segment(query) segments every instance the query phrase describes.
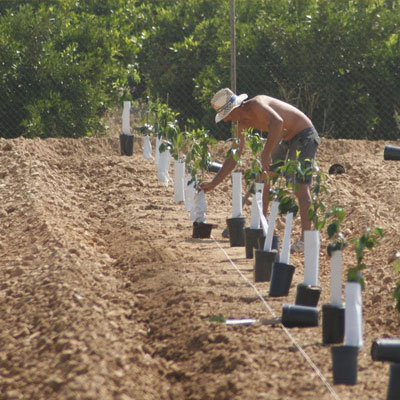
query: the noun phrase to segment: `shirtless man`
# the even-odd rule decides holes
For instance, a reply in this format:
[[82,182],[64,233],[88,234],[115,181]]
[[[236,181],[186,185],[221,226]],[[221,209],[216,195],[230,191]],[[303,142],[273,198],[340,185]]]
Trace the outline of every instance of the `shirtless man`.
[[[240,156],[243,152],[245,145],[245,137],[240,133],[252,128],[269,133],[261,157],[263,171],[272,177],[271,164],[277,160],[284,160],[288,157],[292,159],[296,157],[296,151],[300,150],[299,159],[303,160],[307,159],[314,160],[318,146],[320,142],[320,138],[310,119],[302,112],[293,106],[280,100],[264,95],[259,95],[247,100],[248,95],[244,94],[237,96],[230,89],[226,88],[217,92],[211,100],[211,104],[217,113],[215,119],[217,124],[220,120],[237,122],[237,135],[239,139],[238,151]],[[311,196],[310,187],[313,176],[309,176],[299,182],[296,194],[299,205],[302,232],[301,239],[292,245],[292,251],[302,251],[304,247],[304,230],[311,230],[311,222],[308,218],[308,212],[311,202]],[[230,157],[225,160],[221,168],[212,181],[203,183],[200,188],[207,192],[213,189],[229,175],[235,169],[236,161]],[[269,186],[265,184],[263,196],[264,212],[266,214],[268,203]]]

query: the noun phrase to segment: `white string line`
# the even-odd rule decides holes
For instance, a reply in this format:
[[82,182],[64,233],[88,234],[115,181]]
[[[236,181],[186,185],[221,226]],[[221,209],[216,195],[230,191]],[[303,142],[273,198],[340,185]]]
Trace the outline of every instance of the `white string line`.
[[[305,351],[296,341],[285,326],[283,324],[279,324],[280,326],[287,335],[294,345],[299,351],[317,375],[325,385],[332,395],[336,400],[340,400],[338,395],[329,383],[325,377],[310,357]],[[229,261],[240,275],[254,290],[271,315],[276,319],[276,314],[262,296],[254,284],[250,282],[247,278],[239,269],[232,260],[225,250],[219,243],[212,234],[211,237],[222,251],[225,255]]]

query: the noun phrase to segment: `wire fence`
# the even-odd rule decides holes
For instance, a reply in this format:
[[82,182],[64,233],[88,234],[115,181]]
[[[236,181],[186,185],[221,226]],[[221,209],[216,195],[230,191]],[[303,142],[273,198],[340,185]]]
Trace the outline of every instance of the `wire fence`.
[[[383,140],[397,140],[400,136],[400,82],[378,79],[373,77],[353,74],[345,74],[327,79],[323,76],[311,81],[301,75],[296,79],[289,80],[283,71],[276,71],[273,76],[270,71],[263,70],[263,65],[245,64],[239,64],[237,70],[237,94],[247,93],[250,98],[259,94],[263,94],[275,97],[294,105],[310,117],[321,136],[329,138]],[[194,116],[218,138],[227,138],[230,134],[228,124],[214,124],[214,112],[209,103],[203,97],[202,102],[194,95],[197,91],[191,83],[183,83],[164,93],[157,92],[157,96],[167,101],[171,107],[181,113],[183,120]],[[227,70],[224,75],[226,79],[222,81],[219,88],[230,87]],[[317,75],[314,71],[313,76]]]
[[[296,106],[310,117],[321,136],[329,138],[345,138],[379,140],[398,140],[400,131],[400,86],[393,82],[360,75],[348,74],[339,75],[333,79],[321,76],[320,80],[308,81],[304,73],[297,78],[289,80],[283,71],[265,71],[262,64],[237,63],[237,93],[246,93],[251,97],[261,93],[281,99]],[[85,108],[74,103],[74,96],[65,84],[54,82],[54,86],[39,90],[33,81],[24,80],[22,76],[16,81],[0,81],[0,137],[15,137],[32,133],[32,126],[39,131],[44,123],[52,136],[64,136],[60,131],[74,138],[76,129],[84,130],[82,126],[88,119]],[[155,90],[147,90],[146,95],[165,102],[175,111],[179,112],[182,125],[189,119],[194,119],[219,139],[225,139],[230,136],[230,124],[221,123],[216,125],[214,121],[215,114],[209,102],[211,95],[207,97],[199,95],[202,89],[195,86],[195,74],[190,77],[189,70],[187,78],[169,85],[163,85]],[[54,98],[67,98],[71,107],[61,108],[57,105],[51,106],[51,99],[42,97],[47,92]],[[230,86],[228,66],[219,85],[217,89]],[[132,95],[141,105],[140,110],[146,110],[145,96],[136,98]]]

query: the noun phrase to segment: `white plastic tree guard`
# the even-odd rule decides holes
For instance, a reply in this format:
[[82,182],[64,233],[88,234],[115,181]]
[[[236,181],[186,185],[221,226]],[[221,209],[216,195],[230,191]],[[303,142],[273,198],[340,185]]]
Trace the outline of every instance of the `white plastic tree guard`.
[[285,227],[283,241],[280,262],[286,264],[290,265],[290,249],[291,235],[293,219],[293,213],[288,213],[286,217]]
[[331,274],[330,287],[330,302],[332,306],[342,307],[342,250],[336,250],[332,252],[330,263]]
[[206,203],[205,192],[202,190],[196,192],[194,198],[194,202],[190,213],[190,217],[191,221],[199,223],[203,223],[206,222],[206,217],[207,205]]
[[174,160],[174,202],[177,203],[184,202],[184,182],[185,166],[185,162],[181,160]]
[[146,159],[151,159],[153,158],[152,153],[152,147],[149,135],[144,135],[143,138],[143,158]]
[[171,156],[170,152],[167,148],[165,151],[161,152],[159,157],[158,172],[158,181],[164,183],[165,187],[168,187],[169,179],[170,179],[169,174],[169,168],[171,160]]
[[361,294],[362,288],[360,282],[346,282],[345,289],[345,345],[350,346],[359,347],[363,347],[362,313],[362,298]]
[[257,203],[257,194],[258,194],[262,193],[264,185],[263,183],[257,183],[259,182],[255,183],[255,195],[253,196],[251,209],[250,228],[253,229],[258,229],[260,228],[261,220],[260,212]]
[[161,138],[157,135],[156,139],[155,150],[155,163],[158,167],[160,157],[160,153],[159,148],[161,144],[162,140],[162,138]]
[[190,212],[192,208],[194,203],[194,199],[196,191],[195,187],[195,183],[192,179],[192,176],[188,173],[185,178],[184,185],[184,195],[185,209]]
[[130,129],[130,114],[131,102],[129,101],[124,101],[123,104],[122,123],[122,133],[128,135],[130,135],[131,134]]
[[320,241],[320,230],[310,230],[304,232],[304,284],[308,286],[319,286],[319,263]]
[[239,171],[237,171],[232,173],[232,218],[237,218],[242,216],[242,173]]
[[271,201],[271,209],[269,217],[269,222],[266,237],[264,244],[264,251],[268,251],[270,252],[272,248],[272,244],[274,233],[274,228],[276,219],[278,215],[279,207],[279,202],[275,201]]

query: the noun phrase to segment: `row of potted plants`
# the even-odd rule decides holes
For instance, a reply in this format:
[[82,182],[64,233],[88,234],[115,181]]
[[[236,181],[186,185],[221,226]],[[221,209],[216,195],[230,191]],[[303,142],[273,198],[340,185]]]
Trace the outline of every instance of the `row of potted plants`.
[[[177,119],[179,115],[169,108],[166,104],[157,101],[150,102],[145,125],[136,129],[144,138],[152,136],[158,138],[159,142],[156,146],[156,152],[169,154],[181,168],[191,175],[191,179],[187,183],[198,186],[204,178],[205,172],[210,170],[213,160],[211,151],[216,144],[216,140],[210,136],[209,132],[203,129],[191,127],[195,125],[189,120],[184,129],[181,129]],[[309,174],[314,174],[314,181],[311,206],[309,210],[309,217],[317,234],[322,230],[328,221],[332,220],[327,229],[328,238],[335,237],[335,241],[328,249],[328,255],[332,253],[334,249],[343,250],[345,242],[342,232],[336,232],[344,218],[344,211],[339,207],[333,207],[330,211],[326,211],[326,206],[321,198],[328,193],[323,181],[327,178],[321,170],[315,172],[309,163],[303,163],[298,160],[290,160],[277,167],[277,173],[273,179],[273,188],[270,192],[271,201],[279,202],[279,215],[286,215],[289,219],[297,214],[298,210],[295,199],[295,180],[286,180],[284,176],[299,176],[303,177]],[[251,152],[252,156],[250,164],[243,174],[247,186],[255,188],[255,183],[262,184],[262,169],[260,161],[260,154],[263,148],[264,142],[260,134],[249,130],[246,134],[246,142]],[[317,261],[310,256],[305,261],[305,279],[304,286],[317,287]],[[235,139],[231,139],[232,145],[227,154],[228,157],[233,157],[241,169],[241,165],[236,149]],[[397,305],[400,311],[400,279],[395,291]],[[349,274],[349,280],[356,280],[357,274],[356,270],[350,269]],[[395,269],[400,270],[400,260],[396,260],[393,264]],[[183,201],[183,195],[177,195],[175,201],[179,202]],[[128,108],[124,101],[123,121]],[[312,253],[319,255],[319,251],[313,250]],[[178,188],[174,193],[178,193],[183,190]],[[178,170],[175,165],[174,171]],[[359,240],[362,242],[363,235]]]
[[[382,228],[366,228],[359,237],[350,240],[354,247],[356,259],[355,265],[348,269],[345,290],[345,305],[342,304],[342,253],[347,244],[341,229],[345,216],[344,211],[339,205],[327,210],[322,197],[328,193],[324,183],[325,175],[319,170],[315,171],[309,163],[301,162],[297,159],[284,162],[277,166],[277,173],[272,180],[273,188],[270,192],[271,210],[269,221],[262,223],[261,176],[260,153],[263,147],[263,140],[259,134],[249,131],[246,135],[246,142],[252,153],[251,165],[243,174],[247,185],[254,188],[252,212],[258,210],[258,216],[249,228],[242,229],[246,248],[246,257],[251,258],[255,249],[256,260],[255,269],[255,279],[267,280],[271,282],[269,296],[287,296],[295,267],[290,264],[290,237],[292,221],[298,210],[295,198],[296,180],[286,178],[314,174],[314,181],[311,206],[308,215],[315,230],[305,233],[304,282],[297,287],[296,306],[316,307],[320,296],[319,271],[320,236],[323,228],[327,225],[326,234],[331,242],[326,249],[331,260],[331,302],[322,306],[323,322],[323,344],[340,344],[344,342],[344,346],[332,346],[332,354],[334,383],[355,384],[357,376],[357,361],[358,349],[363,346],[362,331],[362,302],[361,295],[364,284],[362,272],[366,267],[364,260],[365,252],[376,247],[383,236]],[[160,142],[156,144],[156,152],[169,153],[184,172],[178,177],[178,169],[174,168],[174,185],[177,180],[182,181],[183,192],[188,185],[198,186],[213,160],[211,151],[216,142],[205,130],[192,128],[181,130],[177,122],[176,116],[165,107],[156,106],[157,123],[147,124],[143,130],[144,136],[155,133]],[[212,225],[205,222],[206,202],[204,192],[193,190],[193,203],[190,208],[193,225],[193,237],[209,237]],[[285,232],[283,240],[282,253],[272,247],[275,216],[271,215],[273,209],[286,218]],[[269,272],[264,275],[257,270],[259,257],[266,253],[273,253],[268,262],[261,261],[262,269],[269,263]],[[236,142],[232,139],[232,145],[226,156],[235,158],[241,168],[240,161],[236,152]],[[208,225],[205,232],[195,233],[195,226],[204,227]],[[395,294],[400,298],[400,281]],[[182,196],[173,199],[177,202],[184,201]],[[185,172],[191,177],[184,180],[183,176]],[[262,246],[258,244],[258,239],[264,239]],[[395,266],[400,269],[400,260]],[[250,241],[251,248],[246,247]],[[350,354],[352,360],[347,360]]]

